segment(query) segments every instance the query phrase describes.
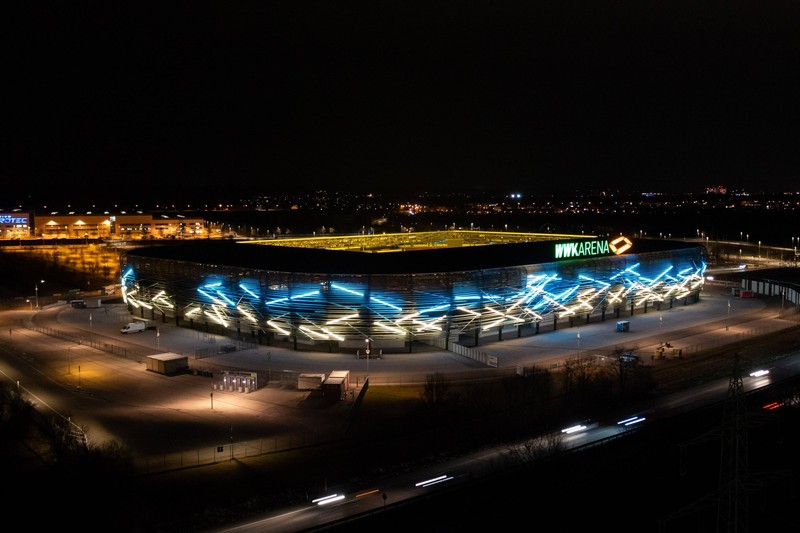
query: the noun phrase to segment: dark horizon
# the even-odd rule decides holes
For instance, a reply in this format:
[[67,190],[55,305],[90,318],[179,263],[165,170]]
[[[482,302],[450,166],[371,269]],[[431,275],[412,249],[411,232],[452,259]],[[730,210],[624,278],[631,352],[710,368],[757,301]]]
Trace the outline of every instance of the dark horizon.
[[788,191],[798,189],[796,67],[800,46],[793,24],[799,14],[797,2],[779,1],[761,5],[712,5],[683,1],[661,4],[626,1],[574,4],[513,1],[501,4],[330,3],[190,4],[139,3],[134,6],[16,6],[8,18],[14,37],[7,48],[10,97],[0,167],[6,197],[76,198],[96,190],[122,200],[129,195],[247,195],[279,190],[480,190],[501,189],[543,194],[589,189],[691,191],[721,183],[737,189]]

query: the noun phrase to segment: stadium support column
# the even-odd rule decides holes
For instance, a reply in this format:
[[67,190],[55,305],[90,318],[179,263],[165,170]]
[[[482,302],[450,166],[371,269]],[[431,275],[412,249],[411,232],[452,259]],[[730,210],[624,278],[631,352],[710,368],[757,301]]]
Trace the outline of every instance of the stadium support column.
[[553,329],[554,331],[557,330],[558,318],[558,314],[559,313],[555,312],[553,314]]
[[480,340],[480,334],[482,327],[482,315],[477,317],[474,330],[474,346],[478,347]]
[[179,296],[176,288],[173,284],[169,286],[169,289],[174,296],[172,302],[174,306],[173,309],[173,318],[175,322],[175,327],[180,327],[180,323],[182,318],[180,310],[183,309],[184,306],[179,303]]

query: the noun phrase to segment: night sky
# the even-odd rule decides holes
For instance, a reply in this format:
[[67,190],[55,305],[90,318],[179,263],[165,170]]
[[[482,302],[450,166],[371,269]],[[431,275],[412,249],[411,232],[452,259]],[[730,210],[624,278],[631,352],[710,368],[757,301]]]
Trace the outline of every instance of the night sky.
[[78,195],[109,197],[147,192],[245,197],[285,190],[504,190],[533,194],[586,189],[693,191],[719,184],[755,191],[800,190],[799,122],[800,2],[627,1],[436,1],[292,2],[20,2],[5,13],[5,84],[1,200],[48,195],[67,200]]

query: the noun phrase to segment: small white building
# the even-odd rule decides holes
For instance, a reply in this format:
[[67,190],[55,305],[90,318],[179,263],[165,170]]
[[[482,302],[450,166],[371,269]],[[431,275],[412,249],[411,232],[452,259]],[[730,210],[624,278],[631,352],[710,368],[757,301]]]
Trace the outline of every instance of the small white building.
[[175,353],[170,352],[147,356],[146,361],[147,370],[167,375],[175,374],[188,369],[188,357]]

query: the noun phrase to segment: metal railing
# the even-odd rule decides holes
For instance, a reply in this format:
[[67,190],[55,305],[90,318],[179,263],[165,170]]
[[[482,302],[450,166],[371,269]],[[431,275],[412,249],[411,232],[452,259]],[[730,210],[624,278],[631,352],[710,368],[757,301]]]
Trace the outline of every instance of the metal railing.
[[295,449],[319,445],[329,441],[320,434],[307,432],[303,433],[294,433],[239,442],[227,442],[212,446],[208,446],[190,450],[146,456],[135,457],[133,463],[136,472],[140,474],[149,474],[207,465]]

